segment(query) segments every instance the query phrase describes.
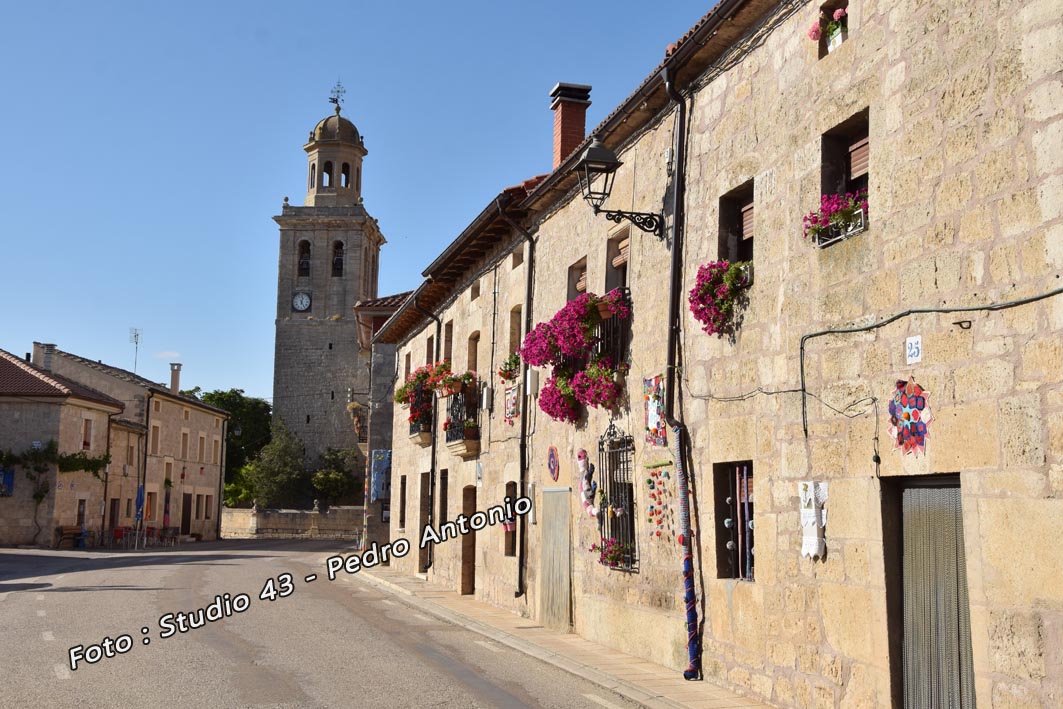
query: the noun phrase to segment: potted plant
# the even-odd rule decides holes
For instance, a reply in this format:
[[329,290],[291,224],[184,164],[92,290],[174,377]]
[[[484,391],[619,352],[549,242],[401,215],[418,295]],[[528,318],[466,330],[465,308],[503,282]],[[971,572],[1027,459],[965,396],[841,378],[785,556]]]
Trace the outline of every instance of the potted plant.
[[630,543],[622,543],[614,538],[603,538],[600,544],[592,544],[590,551],[599,553],[599,563],[610,568],[615,568],[619,567],[628,568],[633,564],[634,545]]
[[847,8],[838,8],[832,11],[821,11],[819,18],[807,32],[810,39],[817,42],[825,35],[827,39],[827,52],[832,52],[844,42],[847,37]]
[[694,318],[702,324],[702,329],[708,334],[721,337],[734,331],[735,323],[735,305],[741,296],[741,292],[749,283],[750,275],[749,264],[744,262],[731,263],[725,260],[704,264],[699,268],[695,284],[689,295],[689,305]]
[[585,369],[578,372],[571,378],[571,386],[576,400],[585,405],[596,408],[612,409],[616,406],[622,390],[619,377],[627,371],[627,365],[614,366],[611,359],[606,356],[590,363]]
[[480,431],[478,422],[474,419],[468,419],[463,422],[464,436],[464,440],[479,440],[480,436]]
[[497,373],[501,380],[508,382],[515,380],[519,374],[520,360],[520,356],[518,352],[513,352],[504,360]]
[[856,193],[834,194],[825,194],[821,196],[821,204],[819,210],[813,210],[803,218],[804,232],[805,239],[810,237],[814,243],[821,247],[825,246],[865,230],[868,211],[867,190],[860,190]]

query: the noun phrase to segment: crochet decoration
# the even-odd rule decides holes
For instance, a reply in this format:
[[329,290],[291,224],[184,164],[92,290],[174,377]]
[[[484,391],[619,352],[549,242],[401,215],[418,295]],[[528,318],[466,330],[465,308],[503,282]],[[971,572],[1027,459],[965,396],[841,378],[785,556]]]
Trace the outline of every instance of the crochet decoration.
[[667,429],[663,417],[663,386],[662,377],[658,375],[650,379],[643,379],[643,396],[645,404],[645,414],[646,442],[652,446],[667,447]]
[[593,481],[594,465],[589,463],[586,450],[580,449],[577,454],[577,468],[581,481],[581,494],[584,510],[592,517],[597,517],[598,511],[594,504],[595,495],[597,488],[597,484]]
[[915,383],[914,378],[910,378],[907,382],[898,379],[893,397],[889,404],[890,432],[896,443],[896,447],[902,450],[904,454],[914,454],[925,453],[925,444],[930,432],[928,428],[933,417],[926,398],[928,394],[921,386]]
[[553,481],[557,482],[559,475],[559,462],[558,453],[556,447],[550,446],[548,450],[548,457],[547,464],[548,470]]

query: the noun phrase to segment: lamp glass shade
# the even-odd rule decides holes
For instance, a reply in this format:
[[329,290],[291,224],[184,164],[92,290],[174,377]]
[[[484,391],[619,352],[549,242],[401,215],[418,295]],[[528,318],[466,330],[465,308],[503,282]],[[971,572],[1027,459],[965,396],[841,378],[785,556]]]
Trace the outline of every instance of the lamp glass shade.
[[577,175],[583,197],[597,211],[608,198],[611,192],[616,171],[622,164],[613,152],[604,146],[598,139],[594,139],[590,145],[583,153],[574,169]]

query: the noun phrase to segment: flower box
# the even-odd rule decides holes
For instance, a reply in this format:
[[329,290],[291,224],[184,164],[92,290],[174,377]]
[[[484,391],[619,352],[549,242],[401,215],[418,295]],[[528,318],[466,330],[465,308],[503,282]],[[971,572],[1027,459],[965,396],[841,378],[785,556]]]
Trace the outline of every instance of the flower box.
[[504,520],[502,524],[504,532],[514,532],[516,529],[516,520]]
[[421,446],[427,446],[431,444],[432,440],[432,433],[430,429],[421,429],[419,430],[411,430],[410,440]]
[[827,50],[829,54],[839,47],[847,38],[847,29],[843,26],[838,26],[831,31],[828,35],[827,42]]
[[450,452],[464,459],[470,458],[479,454],[480,450],[480,441],[477,439],[468,439],[464,438],[453,441],[447,443],[447,447]]
[[863,232],[867,229],[867,221],[866,210],[862,208],[850,220],[833,223],[823,232],[816,235],[815,242],[820,249]]

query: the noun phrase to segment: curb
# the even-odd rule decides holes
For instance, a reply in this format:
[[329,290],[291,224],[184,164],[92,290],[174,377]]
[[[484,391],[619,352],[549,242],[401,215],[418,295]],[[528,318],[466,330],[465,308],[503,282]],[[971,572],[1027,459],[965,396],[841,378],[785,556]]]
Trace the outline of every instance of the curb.
[[363,570],[358,574],[365,582],[381,590],[401,597],[403,603],[429,613],[441,619],[479,634],[517,651],[542,661],[555,667],[652,709],[683,709],[686,705],[678,703],[613,675],[607,674],[494,627],[472,619],[414,594],[411,590]]

